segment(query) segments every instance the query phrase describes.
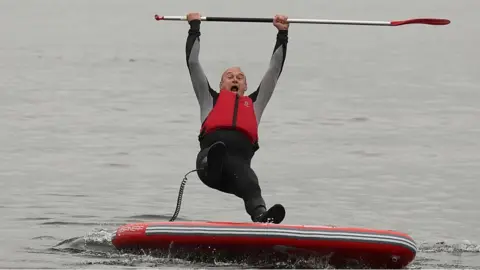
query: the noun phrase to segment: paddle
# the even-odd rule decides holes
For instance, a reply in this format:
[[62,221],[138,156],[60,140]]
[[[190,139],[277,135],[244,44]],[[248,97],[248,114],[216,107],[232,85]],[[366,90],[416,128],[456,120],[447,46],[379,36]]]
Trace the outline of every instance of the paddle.
[[[372,21],[350,20],[338,20],[316,19],[288,19],[288,23],[313,24],[326,24],[349,25],[360,25],[383,26],[397,26],[411,24],[441,25],[448,25],[451,21],[447,19],[429,18],[415,18],[413,19],[402,20],[392,21]],[[266,23],[272,23],[274,18],[259,18],[237,17],[201,17],[201,21],[229,22],[243,22]],[[163,16],[155,15],[155,19],[158,21],[166,20],[171,21],[183,21],[187,20],[187,16]]]

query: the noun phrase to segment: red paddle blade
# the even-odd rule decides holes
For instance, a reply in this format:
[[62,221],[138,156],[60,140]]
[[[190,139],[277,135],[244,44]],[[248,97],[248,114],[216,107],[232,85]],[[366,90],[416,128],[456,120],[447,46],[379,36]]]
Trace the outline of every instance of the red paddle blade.
[[446,19],[426,18],[418,18],[416,19],[412,19],[397,21],[392,21],[389,23],[393,26],[397,26],[409,24],[419,24],[438,25],[448,25],[450,22],[450,20]]

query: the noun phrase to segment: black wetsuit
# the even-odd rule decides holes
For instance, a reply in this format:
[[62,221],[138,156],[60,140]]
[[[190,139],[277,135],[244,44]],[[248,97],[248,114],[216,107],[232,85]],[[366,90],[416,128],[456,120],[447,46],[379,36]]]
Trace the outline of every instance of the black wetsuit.
[[[252,144],[246,135],[237,130],[215,130],[204,136],[199,136],[201,150],[198,154],[196,163],[200,179],[209,187],[228,193],[233,194],[244,200],[246,210],[254,222],[266,209],[265,202],[261,195],[261,191],[256,174],[251,167],[251,160],[259,144]],[[199,61],[200,43],[200,20],[190,21],[190,26],[186,43],[186,60],[194,91],[200,106],[200,122],[203,123],[214,106],[219,94],[212,89]],[[288,30],[280,30],[277,34],[276,42],[269,67],[256,91],[249,95],[253,102],[257,123],[260,124],[261,117],[272,95],[283,68],[286,55],[288,39]]]

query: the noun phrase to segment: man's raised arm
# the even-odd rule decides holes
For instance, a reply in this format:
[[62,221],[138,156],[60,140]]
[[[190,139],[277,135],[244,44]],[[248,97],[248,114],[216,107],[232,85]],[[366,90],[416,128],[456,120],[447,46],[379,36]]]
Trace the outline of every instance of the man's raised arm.
[[190,25],[186,42],[186,60],[193,88],[199,104],[200,106],[200,112],[201,122],[204,121],[213,106],[213,97],[216,93],[210,86],[199,60],[200,44],[200,16],[198,13],[188,14],[188,21]]
[[258,124],[260,124],[260,120],[265,109],[273,93],[283,68],[286,57],[288,40],[288,23],[285,22],[286,18],[285,16],[276,16],[280,21],[273,24],[279,29],[277,35],[274,50],[270,60],[270,65],[256,91],[251,94],[250,96],[254,102],[254,107]]

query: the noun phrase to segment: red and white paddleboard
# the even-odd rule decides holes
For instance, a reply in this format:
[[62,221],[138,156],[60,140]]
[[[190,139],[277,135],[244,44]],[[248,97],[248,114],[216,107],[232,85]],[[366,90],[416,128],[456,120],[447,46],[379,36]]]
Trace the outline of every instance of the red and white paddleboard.
[[154,251],[172,254],[174,249],[179,250],[183,253],[188,252],[207,255],[221,254],[230,256],[267,258],[278,261],[283,259],[295,257],[303,258],[322,257],[328,256],[328,265],[341,268],[356,262],[359,267],[378,268],[404,268],[416,257],[417,247],[415,241],[407,234],[395,231],[358,228],[323,226],[289,225],[266,223],[207,222],[152,222],[144,223],[127,224],[118,228],[112,242],[117,249],[138,252]]

